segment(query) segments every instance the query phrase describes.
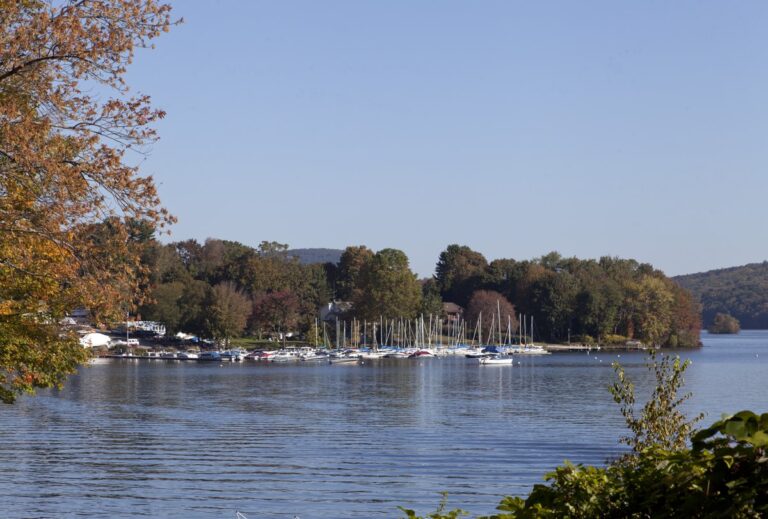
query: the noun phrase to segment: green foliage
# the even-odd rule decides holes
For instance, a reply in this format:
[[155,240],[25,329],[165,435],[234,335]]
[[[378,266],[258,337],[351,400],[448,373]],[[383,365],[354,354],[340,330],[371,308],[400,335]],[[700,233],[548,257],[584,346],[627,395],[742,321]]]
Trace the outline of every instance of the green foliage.
[[[209,239],[202,246],[192,239],[164,246],[154,242],[149,245],[143,259],[150,275],[152,301],[141,307],[141,314],[146,318],[164,322],[169,333],[181,330],[209,338],[238,335],[239,326],[222,328],[220,316],[225,315],[215,307],[214,287],[221,284],[229,284],[249,301],[238,305],[245,313],[253,331],[307,331],[313,326],[318,307],[331,299],[327,269],[324,265],[310,264],[304,265],[288,253],[287,245],[274,242],[262,242],[257,249],[232,241]],[[273,294],[279,294],[281,311],[276,311],[276,305],[257,304]],[[279,319],[269,320],[276,315]]]
[[634,385],[618,362],[614,362],[613,367],[616,373],[617,379],[609,388],[615,402],[619,404],[631,436],[623,437],[621,441],[629,446],[635,454],[652,447],[658,447],[669,450],[683,449],[696,423],[702,419],[702,414],[689,421],[679,407],[692,395],[688,393],[677,396],[684,383],[683,375],[691,361],[681,362],[679,356],[672,356],[650,350],[646,367],[654,374],[656,383],[652,394],[639,413],[635,408],[636,401]]
[[206,321],[210,335],[216,339],[223,340],[228,344],[230,338],[240,334],[245,328],[251,305],[249,299],[235,287],[233,282],[222,282],[213,287],[209,294],[210,298],[207,304],[209,310]]
[[352,300],[359,296],[359,289],[361,284],[363,271],[368,267],[373,259],[374,254],[371,250],[364,246],[351,246],[346,248],[340,259],[336,276],[336,297],[341,300],[347,301]]
[[[689,293],[646,264],[615,258],[602,258],[598,261],[563,257],[554,252],[533,261],[495,260],[489,265],[482,255],[465,246],[451,245],[440,255],[435,278],[419,283],[408,266],[408,259],[400,250],[386,249],[375,254],[365,246],[348,247],[341,256],[339,265],[303,265],[293,256],[284,244],[265,242],[255,249],[234,241],[208,239],[202,246],[193,240],[167,245],[149,241],[144,254],[153,300],[141,309],[142,315],[165,322],[169,332],[180,330],[210,337],[209,314],[210,290],[219,283],[230,282],[254,302],[253,311],[249,317],[249,331],[259,334],[269,331],[311,332],[319,307],[334,299],[354,302],[349,317],[372,320],[442,314],[442,301],[452,301],[466,307],[472,294],[480,290],[493,291],[512,304],[516,312],[535,316],[536,341],[564,342],[568,337],[590,337],[589,343],[622,343],[627,339],[638,339],[647,344],[683,347],[698,346],[700,325],[699,308]],[[273,293],[292,304],[280,311],[267,301]],[[484,318],[486,328],[492,322]]]
[[612,344],[614,345],[625,344],[627,340],[627,336],[608,334],[603,337],[603,342],[606,344]]
[[454,509],[446,512],[445,510],[447,503],[448,494],[445,492],[441,492],[442,497],[437,509],[433,512],[425,516],[420,516],[413,510],[402,507],[398,507],[405,515],[405,519],[456,519],[468,515],[468,512],[461,509]]
[[673,294],[664,280],[653,276],[645,275],[632,288],[635,329],[639,337],[651,345],[659,345],[664,343],[664,338],[671,326]]
[[168,283],[163,283],[157,286],[152,290],[151,295],[153,299],[153,304],[145,305],[141,310],[143,317],[148,320],[158,321],[164,323],[166,328],[166,334],[170,336],[181,330],[182,314],[182,309],[179,303],[184,293],[185,285],[181,282],[175,281]]
[[761,517],[768,513],[768,458],[765,453],[768,442],[768,414],[757,415],[747,410],[725,418],[693,436],[692,448],[667,450],[659,446],[647,447],[638,453],[631,464],[619,461],[603,468],[566,464],[546,476],[549,485],[535,485],[528,498],[506,497],[497,508],[501,513],[490,516],[495,519],[549,518],[656,517],[742,518]]
[[[89,354],[79,343],[77,337],[69,332],[64,336],[58,326],[42,323],[31,323],[23,316],[7,316],[0,320],[0,366],[6,367],[0,371],[0,402],[9,404],[14,402],[19,393],[34,393],[35,388],[60,387],[66,375],[74,372],[79,364],[86,361]],[[8,368],[13,362],[17,363],[13,369]]]
[[716,334],[735,334],[740,332],[740,324],[738,320],[730,315],[721,313],[717,313],[714,318],[712,325],[708,327],[709,333]]
[[427,316],[429,315],[442,316],[443,312],[443,303],[437,283],[435,279],[428,279],[422,283],[422,302],[418,314]]
[[356,293],[353,310],[356,317],[360,319],[375,320],[381,317],[388,319],[401,317],[412,318],[416,316],[421,305],[421,287],[414,273],[410,270],[407,256],[401,251],[394,249],[384,249],[376,253],[360,274],[361,280],[359,289]]
[[[759,448],[768,448],[768,413],[757,415],[750,411],[742,411],[734,415],[726,416],[708,428],[697,432],[692,439],[693,450],[701,450],[706,448],[709,442],[720,447],[729,445],[730,441],[749,444]],[[715,438],[720,433],[721,437]]]
[[578,281],[573,275],[567,272],[551,272],[534,283],[531,290],[531,302],[534,309],[539,333],[553,341],[563,341],[567,336],[571,321],[575,318],[576,297],[578,290]]
[[683,347],[699,346],[700,310],[690,293],[647,264],[641,264],[633,260],[605,257],[598,261],[565,258],[554,251],[534,261],[494,260],[489,266],[482,255],[465,246],[451,245],[441,255],[436,267],[436,277],[443,299],[466,306],[472,293],[478,290],[494,290],[507,298],[519,312],[535,316],[537,340],[564,342],[568,336],[589,335],[602,344],[607,335],[619,335],[656,345]]
[[453,302],[461,306],[466,306],[472,293],[482,285],[486,270],[488,266],[487,261],[483,255],[467,247],[454,244],[448,246],[446,250],[441,253],[436,268],[436,278],[444,301]]

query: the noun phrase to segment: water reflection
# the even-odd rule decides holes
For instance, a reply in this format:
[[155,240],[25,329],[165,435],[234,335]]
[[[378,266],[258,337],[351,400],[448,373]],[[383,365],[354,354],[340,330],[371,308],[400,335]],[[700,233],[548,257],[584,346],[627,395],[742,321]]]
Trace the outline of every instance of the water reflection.
[[[229,517],[238,509],[259,517],[394,517],[397,504],[428,510],[438,502],[437,491],[450,491],[452,501],[477,513],[490,513],[504,493],[525,493],[545,473],[567,458],[574,462],[600,463],[618,452],[617,438],[623,433],[623,422],[606,388],[614,376],[610,365],[619,353],[593,352],[522,358],[515,367],[481,366],[469,359],[369,362],[362,365],[274,365],[117,361],[86,368],[61,390],[23,399],[18,405],[4,408],[0,417],[0,504],[5,518],[91,516],[98,512],[115,517],[157,516]],[[687,376],[693,395],[689,409],[708,411],[713,419],[721,412],[749,408],[760,411],[766,396],[762,383],[768,373],[768,333],[747,332],[737,337],[705,337],[705,349],[684,353],[695,361]],[[651,391],[652,377],[642,365],[643,355],[621,352],[621,360],[636,381],[640,393]]]

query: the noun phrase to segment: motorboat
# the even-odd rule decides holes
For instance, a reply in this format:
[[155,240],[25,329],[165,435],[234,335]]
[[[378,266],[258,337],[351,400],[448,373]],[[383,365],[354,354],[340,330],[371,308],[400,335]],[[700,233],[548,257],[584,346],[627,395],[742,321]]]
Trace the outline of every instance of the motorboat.
[[221,353],[217,351],[207,351],[205,352],[201,352],[198,357],[198,360],[203,361],[221,361],[222,357]]
[[248,353],[244,351],[239,349],[233,349],[229,350],[226,350],[220,353],[221,360],[236,362],[244,360],[244,359],[247,354]]
[[271,362],[275,363],[294,362],[300,360],[298,356],[291,352],[281,351],[272,356],[268,359],[270,363]]
[[323,353],[313,352],[309,352],[311,353],[306,353],[301,355],[300,360],[304,362],[328,362],[328,355]]
[[362,351],[358,357],[364,360],[375,360],[380,359],[385,357],[389,353],[382,351]]
[[390,358],[397,359],[401,359],[408,358],[409,354],[403,351],[396,350],[398,351],[391,351],[387,353],[385,353],[384,357],[390,359]]
[[275,356],[276,352],[271,350],[266,351],[254,352],[248,355],[247,358],[258,361],[263,362],[268,362],[271,358]]
[[350,364],[359,362],[360,359],[358,351],[349,350],[342,353],[332,353],[328,358],[328,362],[331,364]]

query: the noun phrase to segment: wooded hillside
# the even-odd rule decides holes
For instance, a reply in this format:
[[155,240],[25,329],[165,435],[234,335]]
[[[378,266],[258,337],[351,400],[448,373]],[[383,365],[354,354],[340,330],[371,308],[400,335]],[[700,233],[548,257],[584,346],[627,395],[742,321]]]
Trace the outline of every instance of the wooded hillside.
[[671,278],[690,291],[702,303],[704,326],[710,326],[717,313],[729,314],[739,320],[742,329],[768,329],[768,261],[736,267],[715,270]]

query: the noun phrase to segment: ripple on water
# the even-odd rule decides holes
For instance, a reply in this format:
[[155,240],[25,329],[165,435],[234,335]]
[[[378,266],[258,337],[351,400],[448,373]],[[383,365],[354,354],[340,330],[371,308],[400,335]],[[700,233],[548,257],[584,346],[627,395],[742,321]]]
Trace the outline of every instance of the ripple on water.
[[[112,517],[175,517],[202,518],[234,517],[235,509],[261,517],[394,517],[400,504],[428,512],[438,503],[440,490],[450,492],[450,503],[478,513],[490,513],[504,494],[522,494],[562,460],[597,465],[620,452],[617,441],[623,431],[621,418],[606,388],[613,375],[609,364],[618,358],[615,352],[557,354],[542,358],[522,358],[514,368],[486,369],[469,359],[435,359],[417,362],[372,362],[359,366],[297,365],[146,363],[117,361],[96,365],[71,378],[64,390],[24,399],[0,413],[0,505],[4,518],[91,517],[98,512]],[[714,414],[750,407],[760,411],[764,395],[760,381],[768,377],[768,332],[748,332],[736,338],[704,337],[705,349],[683,353],[695,360],[687,376],[694,397],[688,408]],[[621,360],[638,382],[638,392],[649,391],[652,381],[642,365],[642,355],[622,351]]]

